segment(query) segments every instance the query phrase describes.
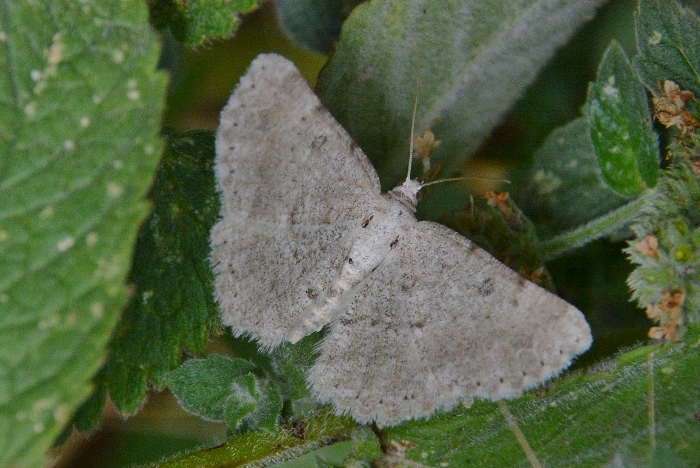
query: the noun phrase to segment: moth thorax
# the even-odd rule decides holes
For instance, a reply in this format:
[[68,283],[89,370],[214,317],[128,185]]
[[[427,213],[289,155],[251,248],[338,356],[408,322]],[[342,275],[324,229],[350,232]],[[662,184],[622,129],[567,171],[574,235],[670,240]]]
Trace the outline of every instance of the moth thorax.
[[388,193],[388,197],[401,203],[412,212],[415,212],[417,203],[417,195],[422,187],[421,183],[416,180],[408,179],[402,184],[396,187],[389,192]]

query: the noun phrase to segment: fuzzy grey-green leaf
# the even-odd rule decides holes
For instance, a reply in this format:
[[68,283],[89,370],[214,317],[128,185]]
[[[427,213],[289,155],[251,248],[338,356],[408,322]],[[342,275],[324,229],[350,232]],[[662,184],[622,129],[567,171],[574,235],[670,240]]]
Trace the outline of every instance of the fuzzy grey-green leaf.
[[318,53],[327,54],[331,52],[333,46],[338,39],[343,22],[352,9],[349,0],[275,0],[275,6],[278,22],[284,31],[296,42]]
[[270,430],[274,428],[282,405],[281,399],[274,385],[266,378],[260,374],[260,370],[253,364],[241,359],[231,359],[222,355],[212,354],[203,359],[190,359],[169,374],[168,385],[184,409],[203,418],[215,421],[225,421],[231,431],[239,431],[263,428]]
[[[204,359],[190,359],[169,374],[168,381],[168,386],[184,409],[203,418],[216,421],[225,420],[227,415],[230,411],[228,401],[232,392],[232,386],[246,390],[250,390],[247,383],[240,379],[252,375],[255,370],[255,366],[248,362],[240,359],[231,359],[217,354],[213,354]],[[254,400],[249,391],[245,391],[248,395],[250,409],[242,413],[245,414],[255,407]],[[237,398],[239,408],[246,406],[243,402],[243,398]]]
[[392,189],[405,175],[405,157],[407,153],[413,104],[417,94],[416,132],[420,134],[430,126],[442,144],[432,153],[432,159],[443,166],[442,175],[449,176],[479,145],[552,55],[555,49],[566,41],[582,23],[590,19],[603,0],[525,0],[517,2],[447,0],[384,0],[364,3],[355,9],[345,23],[335,53],[319,77],[319,93],[325,105],[371,159],[379,174],[384,190]]
[[549,234],[581,225],[622,205],[627,199],[608,186],[603,180],[590,136],[590,128],[586,117],[581,117],[553,131],[542,146],[535,153],[533,166],[527,179],[529,183],[521,190],[521,204],[526,212],[533,214],[540,230]]
[[700,31],[700,19],[691,9],[681,6],[676,0],[640,0],[635,20],[638,54],[635,61],[636,68],[648,88],[653,90],[657,89],[657,82],[672,80],[682,89],[692,91],[696,96],[700,96]]
[[607,49],[599,68],[597,80],[589,85],[586,109],[589,121],[591,138],[603,178],[612,189],[624,196],[640,195],[644,190],[655,187],[659,167],[658,158],[657,138],[650,125],[651,117],[644,88],[639,81],[624,52],[617,42],[613,42]]

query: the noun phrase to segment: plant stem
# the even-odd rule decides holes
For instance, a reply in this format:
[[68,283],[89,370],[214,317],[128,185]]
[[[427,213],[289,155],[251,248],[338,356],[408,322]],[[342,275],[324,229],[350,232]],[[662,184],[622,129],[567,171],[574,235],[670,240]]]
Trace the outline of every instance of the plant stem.
[[649,199],[655,196],[655,190],[649,190],[639,197],[609,213],[574,229],[540,242],[538,248],[544,261],[552,260],[574,249],[582,246],[594,240],[611,234],[629,226],[641,213],[643,207]]

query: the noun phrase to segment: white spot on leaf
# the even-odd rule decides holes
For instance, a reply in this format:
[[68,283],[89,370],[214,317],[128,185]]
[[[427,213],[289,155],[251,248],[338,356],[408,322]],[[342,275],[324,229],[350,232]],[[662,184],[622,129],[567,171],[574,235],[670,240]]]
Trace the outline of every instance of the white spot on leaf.
[[53,206],[52,205],[48,205],[40,212],[39,216],[42,218],[49,218],[53,216],[55,211]]
[[64,252],[70,249],[70,248],[74,246],[75,242],[75,238],[72,236],[68,236],[58,242],[57,244],[57,248],[60,252]]
[[75,145],[74,141],[70,140],[65,140],[63,146],[66,151],[72,151],[75,149]]
[[55,421],[62,425],[68,421],[69,417],[69,412],[67,404],[58,404],[54,410],[53,415]]
[[90,308],[90,312],[92,316],[96,318],[100,318],[103,316],[104,312],[104,306],[102,302],[98,302],[96,301],[91,304]]
[[99,238],[98,234],[95,233],[95,232],[91,232],[87,234],[85,239],[88,246],[94,246],[97,242]]
[[653,31],[651,35],[648,40],[649,45],[656,45],[660,43],[663,37],[658,31]]
[[107,192],[110,197],[116,198],[122,195],[124,190],[122,186],[116,183],[112,182],[111,182],[107,184]]
[[[62,60],[63,56],[63,45],[59,42],[54,42],[50,47],[47,54],[47,60],[50,65],[57,65]],[[54,41],[60,40],[60,34],[56,34],[54,37]]]
[[[98,277],[106,279],[110,279],[116,277],[121,272],[119,260],[117,256],[113,256],[109,259],[101,258],[97,260],[97,269],[96,273]],[[109,294],[117,293],[121,288],[121,284],[113,291],[108,291]]]
[[603,88],[603,93],[608,96],[615,96],[619,94],[619,89],[614,86],[615,82],[615,76],[613,75],[608,78],[607,83]]
[[43,330],[56,326],[60,321],[60,319],[58,315],[54,314],[49,316],[44,319],[39,321],[37,325],[38,329]]
[[150,299],[153,295],[153,291],[151,290],[147,291],[145,291],[142,295],[142,304],[145,305],[147,304]]
[[36,107],[36,103],[32,101],[25,105],[24,109],[24,113],[29,116],[31,116],[35,115],[37,106]]
[[82,128],[86,128],[91,124],[91,120],[87,117],[82,117],[80,120],[80,125]]
[[117,64],[121,64],[124,60],[125,57],[124,52],[118,49],[115,49],[112,53],[112,58],[113,62]]

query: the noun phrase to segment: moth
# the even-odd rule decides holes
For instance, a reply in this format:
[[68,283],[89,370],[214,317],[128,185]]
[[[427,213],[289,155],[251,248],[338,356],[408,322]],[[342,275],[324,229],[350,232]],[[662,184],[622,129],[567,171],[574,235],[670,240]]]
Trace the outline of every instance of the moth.
[[590,329],[582,313],[562,299],[524,279],[463,236],[437,223],[417,220],[414,214],[421,183],[411,179],[382,195],[378,175],[365,154],[324,107],[291,62],[273,53],[256,57],[222,112],[216,139],[215,177],[221,200],[221,215],[211,234],[211,260],[215,274],[215,293],[224,325],[230,326],[234,335],[249,335],[269,350],[286,341],[294,342],[325,327],[318,358],[307,375],[308,385],[317,398],[362,423],[392,426],[410,418],[426,418],[437,410],[449,410],[468,397],[499,399],[515,396],[561,372],[592,343]]

